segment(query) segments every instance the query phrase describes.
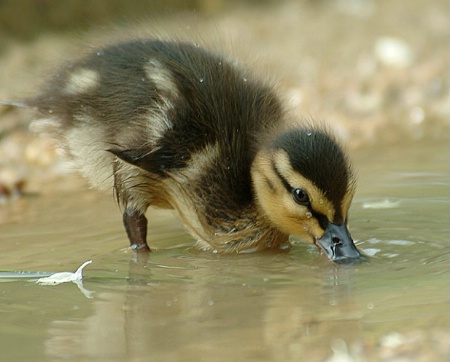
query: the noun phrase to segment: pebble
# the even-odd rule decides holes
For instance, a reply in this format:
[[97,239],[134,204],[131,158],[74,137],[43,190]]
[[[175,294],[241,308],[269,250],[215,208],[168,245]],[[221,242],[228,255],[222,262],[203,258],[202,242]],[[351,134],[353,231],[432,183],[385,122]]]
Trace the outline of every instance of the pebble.
[[405,68],[411,65],[414,59],[412,50],[406,42],[401,39],[392,37],[380,37],[376,42],[374,47],[374,51],[377,58],[382,64],[389,66],[401,68]]

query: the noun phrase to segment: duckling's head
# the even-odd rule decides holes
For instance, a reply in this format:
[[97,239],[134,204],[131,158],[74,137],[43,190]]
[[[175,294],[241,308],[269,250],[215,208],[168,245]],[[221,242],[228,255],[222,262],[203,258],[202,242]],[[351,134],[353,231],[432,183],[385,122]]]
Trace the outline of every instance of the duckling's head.
[[283,232],[308,240],[319,246],[331,260],[338,262],[354,261],[362,256],[356,248],[347,227],[348,211],[353,197],[355,181],[347,157],[333,136],[323,129],[303,128],[285,131],[265,146],[257,153],[252,169],[252,177],[258,205],[269,220]]

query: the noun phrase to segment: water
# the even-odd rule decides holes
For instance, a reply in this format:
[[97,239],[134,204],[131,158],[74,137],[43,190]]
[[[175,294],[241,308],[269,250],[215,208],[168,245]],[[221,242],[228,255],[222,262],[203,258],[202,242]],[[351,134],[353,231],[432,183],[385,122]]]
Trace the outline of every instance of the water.
[[[50,195],[34,195],[0,206],[0,289],[0,360],[67,361],[103,361],[300,361],[446,361],[449,356],[449,223],[448,148],[445,144],[415,144],[359,151],[354,163],[358,173],[358,191],[351,209],[350,228],[359,248],[372,256],[369,263],[353,266],[336,265],[329,261],[312,246],[299,242],[288,252],[266,252],[235,256],[190,251],[191,240],[168,212],[148,212],[151,233],[149,243],[155,251],[148,260],[134,260],[133,253],[128,250],[119,212],[110,196],[91,190],[56,191]],[[74,283],[42,287],[33,281],[52,272],[73,271],[90,258],[94,261],[84,269],[84,288],[95,293],[88,299]]]

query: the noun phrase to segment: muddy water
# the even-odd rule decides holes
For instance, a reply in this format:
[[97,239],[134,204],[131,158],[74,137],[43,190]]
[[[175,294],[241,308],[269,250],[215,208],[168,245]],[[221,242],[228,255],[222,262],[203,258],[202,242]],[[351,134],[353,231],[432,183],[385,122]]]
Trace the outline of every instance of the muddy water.
[[[148,260],[134,260],[132,253],[125,248],[127,241],[121,225],[120,214],[110,196],[82,188],[70,191],[57,191],[47,195],[31,195],[0,207],[0,312],[0,360],[139,361],[377,361],[381,360],[424,361],[443,361],[449,358],[449,226],[448,145],[414,144],[363,151],[354,156],[360,182],[351,213],[351,231],[360,249],[372,256],[369,263],[351,267],[335,265],[320,255],[314,247],[299,242],[288,252],[228,256],[190,252],[191,239],[184,233],[170,213],[150,211],[151,244],[155,251]],[[83,262],[90,259],[94,261],[84,269],[83,292],[73,283],[42,287],[32,282],[44,272],[74,271]]]

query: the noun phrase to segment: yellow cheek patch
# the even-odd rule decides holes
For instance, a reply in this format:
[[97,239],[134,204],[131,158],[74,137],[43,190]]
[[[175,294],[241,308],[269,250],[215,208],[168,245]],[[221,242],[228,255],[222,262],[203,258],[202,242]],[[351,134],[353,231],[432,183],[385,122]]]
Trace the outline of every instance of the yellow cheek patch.
[[290,234],[296,237],[305,241],[315,242],[315,240],[323,236],[324,231],[319,225],[316,219],[311,219],[301,224],[297,223],[294,230],[293,228]]

